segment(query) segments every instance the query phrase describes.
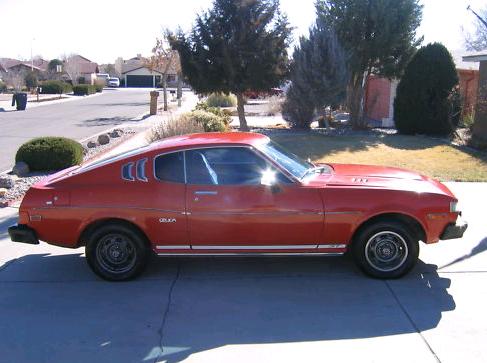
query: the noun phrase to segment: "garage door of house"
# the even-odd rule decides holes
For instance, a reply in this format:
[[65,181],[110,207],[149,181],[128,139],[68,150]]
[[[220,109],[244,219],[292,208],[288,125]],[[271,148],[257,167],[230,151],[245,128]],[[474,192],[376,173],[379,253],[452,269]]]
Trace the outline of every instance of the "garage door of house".
[[149,75],[127,75],[127,87],[153,87],[153,76]]

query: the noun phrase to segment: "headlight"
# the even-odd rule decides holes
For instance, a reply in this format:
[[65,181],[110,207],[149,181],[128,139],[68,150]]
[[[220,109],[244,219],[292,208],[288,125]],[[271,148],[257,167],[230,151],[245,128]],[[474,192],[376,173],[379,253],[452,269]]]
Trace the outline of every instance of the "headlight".
[[458,201],[451,201],[450,204],[450,212],[453,213],[459,212],[458,205]]

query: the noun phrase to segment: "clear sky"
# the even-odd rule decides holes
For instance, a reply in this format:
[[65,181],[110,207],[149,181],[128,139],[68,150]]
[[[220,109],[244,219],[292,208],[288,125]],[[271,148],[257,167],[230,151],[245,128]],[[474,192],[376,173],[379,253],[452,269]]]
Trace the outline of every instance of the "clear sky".
[[[63,54],[78,53],[98,63],[111,63],[119,56],[130,58],[139,53],[148,56],[156,38],[161,35],[161,30],[166,27],[174,28],[179,25],[186,29],[190,27],[197,13],[209,6],[213,0],[140,0],[127,2],[119,0],[83,0],[79,1],[67,0],[0,0],[0,57],[30,59],[32,43],[33,54],[42,56],[47,59],[58,57]],[[436,41],[444,43],[450,50],[455,51],[464,48],[462,28],[471,29],[475,19],[471,13],[466,10],[467,4],[478,10],[487,5],[486,0],[421,0],[424,5],[423,22],[417,34],[425,36],[425,43]],[[295,37],[305,33],[315,18],[313,0],[281,0],[282,10],[286,12],[292,25],[296,27]]]

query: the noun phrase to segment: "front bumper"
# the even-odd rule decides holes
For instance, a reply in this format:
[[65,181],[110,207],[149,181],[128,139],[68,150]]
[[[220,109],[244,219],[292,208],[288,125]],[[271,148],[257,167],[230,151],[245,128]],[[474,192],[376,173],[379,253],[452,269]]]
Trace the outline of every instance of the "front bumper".
[[18,242],[30,244],[39,244],[39,241],[34,230],[28,226],[20,224],[21,225],[15,225],[8,228],[8,232],[11,240],[14,242]]
[[468,223],[459,217],[458,218],[456,222],[457,223],[451,223],[445,227],[444,231],[443,232],[440,237],[441,240],[445,240],[452,239],[461,238],[466,230],[468,226]]

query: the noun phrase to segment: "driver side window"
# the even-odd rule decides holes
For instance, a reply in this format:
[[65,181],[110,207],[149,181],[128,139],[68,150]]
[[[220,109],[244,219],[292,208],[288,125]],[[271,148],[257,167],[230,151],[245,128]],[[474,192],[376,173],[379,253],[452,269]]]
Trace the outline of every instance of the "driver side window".
[[[190,184],[211,185],[260,185],[263,173],[271,167],[264,159],[254,153],[251,149],[244,147],[216,147],[186,151],[187,182]],[[286,180],[286,177],[282,175]]]

